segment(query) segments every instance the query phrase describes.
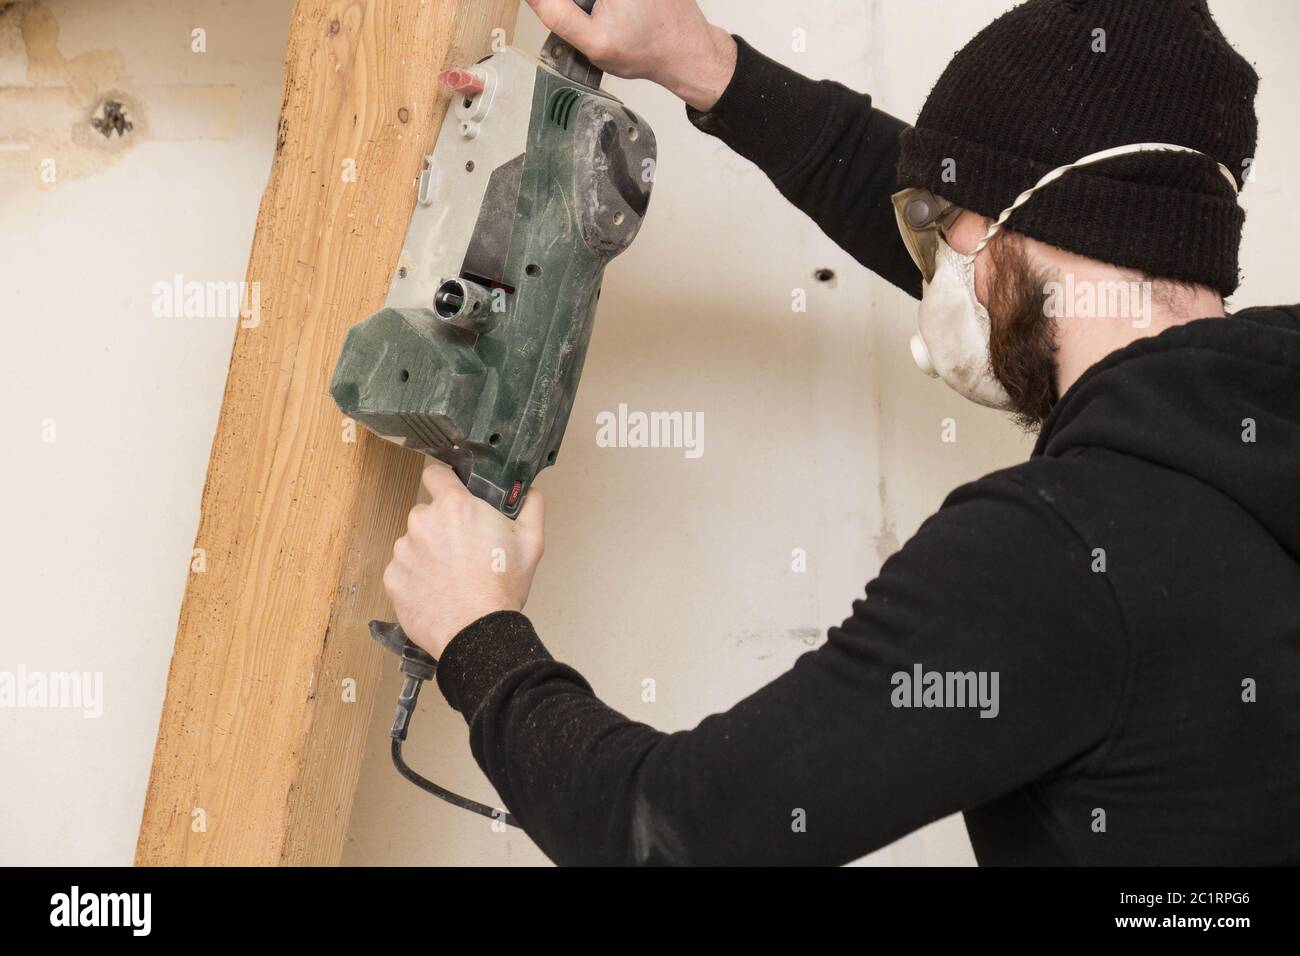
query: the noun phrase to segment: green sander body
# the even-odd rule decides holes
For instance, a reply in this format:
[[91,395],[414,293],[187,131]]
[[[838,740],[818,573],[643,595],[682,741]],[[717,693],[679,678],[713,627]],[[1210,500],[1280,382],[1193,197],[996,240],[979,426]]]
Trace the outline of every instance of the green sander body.
[[331,394],[341,410],[372,432],[450,464],[472,493],[513,518],[538,472],[556,461],[585,359],[606,264],[632,244],[646,212],[655,172],[656,144],[650,125],[600,88],[600,72],[552,36],[541,61],[509,47],[468,68],[443,74],[454,96],[436,146],[420,176],[417,204],[385,307],[350,329],[332,379]]

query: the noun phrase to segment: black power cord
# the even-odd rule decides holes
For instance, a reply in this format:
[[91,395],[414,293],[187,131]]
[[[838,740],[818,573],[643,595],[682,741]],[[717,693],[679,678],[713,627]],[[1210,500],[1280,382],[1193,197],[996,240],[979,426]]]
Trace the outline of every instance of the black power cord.
[[501,819],[508,825],[519,828],[519,824],[512,815],[452,792],[434,783],[413,770],[404,760],[402,754],[402,740],[394,738],[391,744],[391,754],[395,767],[404,778],[429,793],[457,807],[494,819]]
[[459,795],[430,781],[411,768],[404,760],[402,750],[423,682],[432,678],[436,671],[436,660],[408,639],[399,625],[380,621],[371,621],[369,627],[372,638],[401,658],[401,669],[404,675],[403,687],[398,697],[393,723],[390,731],[392,760],[397,770],[403,777],[423,790],[455,806],[507,824],[520,829],[519,823],[511,814]]

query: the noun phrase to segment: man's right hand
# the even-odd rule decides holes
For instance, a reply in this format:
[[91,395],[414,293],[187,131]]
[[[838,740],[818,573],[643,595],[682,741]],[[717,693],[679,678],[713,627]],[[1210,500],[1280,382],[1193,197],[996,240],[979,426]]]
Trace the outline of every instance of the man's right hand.
[[699,111],[711,110],[730,82],[736,67],[737,49],[733,37],[724,30],[709,23],[694,0],[598,0],[591,15],[586,13],[572,0],[526,0],[548,28],[585,54],[597,67],[618,77],[650,80],[661,85]]

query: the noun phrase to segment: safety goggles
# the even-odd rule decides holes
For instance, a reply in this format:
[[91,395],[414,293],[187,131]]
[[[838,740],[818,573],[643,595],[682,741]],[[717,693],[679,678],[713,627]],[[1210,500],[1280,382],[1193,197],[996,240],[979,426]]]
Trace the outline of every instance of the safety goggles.
[[[950,228],[962,209],[922,188],[908,188],[891,196],[902,238],[913,260],[919,268],[926,283],[932,281],[936,268],[936,257],[944,229]],[[1009,217],[1037,192],[1059,179],[1068,171],[1121,156],[1143,153],[1176,153],[1205,156],[1201,151],[1174,144],[1151,142],[1113,147],[1089,154],[1071,163],[1055,168],[1018,196],[1014,202],[998,216],[974,250],[977,255],[1003,227]],[[1239,188],[1233,173],[1220,162],[1213,162],[1236,196]]]
[[961,208],[922,188],[907,188],[891,196],[901,236],[906,247],[926,283],[932,281],[936,268],[936,257],[945,230],[951,227],[962,212]]

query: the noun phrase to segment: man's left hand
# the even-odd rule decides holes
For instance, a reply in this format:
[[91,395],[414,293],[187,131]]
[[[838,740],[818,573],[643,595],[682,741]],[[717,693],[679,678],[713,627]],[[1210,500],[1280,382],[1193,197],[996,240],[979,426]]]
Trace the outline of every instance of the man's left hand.
[[448,466],[433,461],[424,469],[423,482],[433,500],[411,509],[406,534],[396,542],[392,559],[384,573],[383,582],[406,636],[437,659],[458,632],[484,615],[503,610],[522,611],[544,548],[543,529],[544,503],[540,492],[531,489],[517,519],[513,521],[471,495]]

